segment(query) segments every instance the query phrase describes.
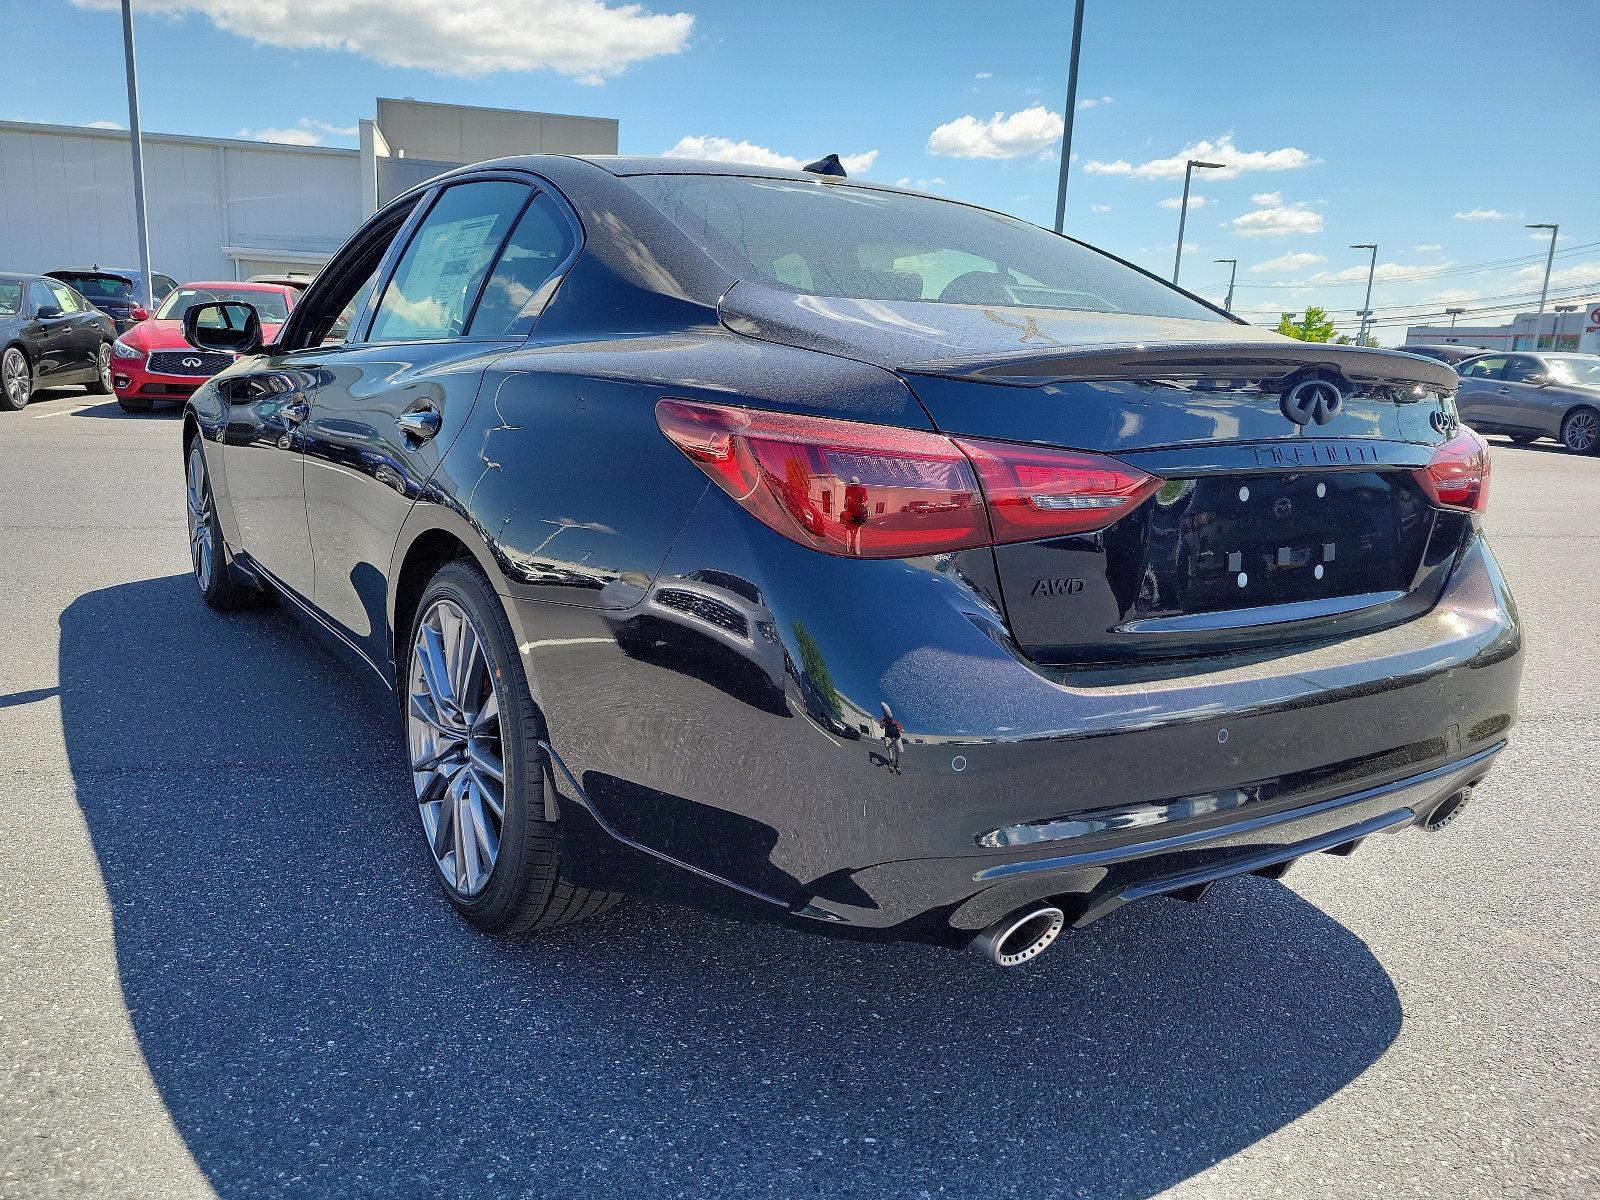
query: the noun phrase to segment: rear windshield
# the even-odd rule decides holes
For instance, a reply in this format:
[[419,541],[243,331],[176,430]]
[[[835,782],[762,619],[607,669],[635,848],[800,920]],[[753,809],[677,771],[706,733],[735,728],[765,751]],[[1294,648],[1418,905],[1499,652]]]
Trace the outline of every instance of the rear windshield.
[[89,274],[81,275],[60,272],[53,277],[67,283],[84,296],[91,300],[111,298],[132,298],[134,290],[133,282],[119,277]]
[[289,306],[286,297],[281,292],[253,289],[239,289],[182,287],[170,293],[157,310],[155,318],[159,320],[181,320],[189,307],[199,304],[218,302],[244,302],[254,306],[263,322],[280,324],[287,320]]
[[732,275],[798,293],[888,301],[928,301],[985,306],[1018,306],[1226,321],[1221,315],[1161,282],[1103,254],[1018,219],[942,199],[809,182],[732,176],[646,175],[627,179]]

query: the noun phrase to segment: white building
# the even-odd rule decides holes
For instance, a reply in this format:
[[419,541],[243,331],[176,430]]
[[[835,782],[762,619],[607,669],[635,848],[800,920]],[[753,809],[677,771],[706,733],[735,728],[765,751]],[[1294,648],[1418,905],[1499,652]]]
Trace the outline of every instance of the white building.
[[[608,119],[379,99],[374,119],[360,121],[360,149],[289,145],[230,139],[145,133],[143,140],[152,265],[181,281],[294,271],[312,273],[323,265],[366,215],[404,189],[452,167],[505,155],[541,152],[617,153],[618,122]],[[136,267],[138,255],[133,215],[131,149],[126,131],[0,121],[0,270],[32,272],[82,266]]]
[[1491,350],[1531,350],[1538,349],[1600,353],[1600,299],[1572,302],[1573,312],[1555,312],[1553,306],[1544,313],[1520,313],[1508,324],[1494,326],[1444,325],[1412,326],[1407,329],[1405,345],[1452,344],[1481,347]]

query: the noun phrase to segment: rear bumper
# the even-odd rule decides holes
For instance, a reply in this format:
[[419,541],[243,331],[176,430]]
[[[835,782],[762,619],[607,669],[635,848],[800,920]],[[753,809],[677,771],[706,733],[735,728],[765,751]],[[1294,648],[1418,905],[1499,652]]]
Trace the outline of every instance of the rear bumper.
[[[1317,644],[1147,666],[1044,669],[1018,654],[990,600],[981,559],[873,563],[819,558],[722,509],[721,494],[710,494],[663,567],[663,574],[714,568],[743,575],[762,591],[789,652],[784,706],[750,694],[710,646],[700,658],[655,662],[623,656],[597,614],[505,597],[561,764],[557,777],[563,836],[592,882],[716,909],[792,921],[820,932],[960,945],[1013,908],[1051,898],[1079,925],[1137,898],[1198,890],[1217,877],[1276,868],[1306,853],[1344,848],[1375,832],[1404,828],[1486,772],[1514,722],[1523,653],[1515,606],[1486,544],[1471,537],[1433,610],[1399,626]],[[891,768],[879,721],[886,704],[906,731],[898,771]]]

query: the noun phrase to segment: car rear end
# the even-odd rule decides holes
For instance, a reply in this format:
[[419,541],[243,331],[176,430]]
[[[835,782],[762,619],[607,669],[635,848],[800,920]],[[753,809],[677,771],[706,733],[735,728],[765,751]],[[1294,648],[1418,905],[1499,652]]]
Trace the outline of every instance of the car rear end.
[[80,270],[64,269],[47,272],[50,276],[66,283],[80,293],[96,308],[110,317],[118,333],[122,333],[150,317],[150,312],[138,297],[137,276],[130,273],[99,270]]
[[[1011,271],[938,285],[987,300],[908,302],[903,281],[878,278],[913,263],[927,285],[929,252],[883,253],[844,284],[870,294],[818,296],[753,280],[763,261],[722,297],[724,325],[751,340],[837,355],[893,373],[927,418],[919,428],[747,399],[668,395],[655,408],[660,431],[713,485],[668,556],[661,577],[717,569],[758,587],[785,642],[795,720],[757,719],[717,696],[698,709],[676,695],[681,756],[660,768],[629,760],[591,786],[590,799],[614,829],[826,931],[976,945],[1002,963],[1136,899],[1198,899],[1217,880],[1250,872],[1275,877],[1308,853],[1348,854],[1376,834],[1449,822],[1504,746],[1515,715],[1522,646],[1514,605],[1480,528],[1491,485],[1487,446],[1455,419],[1453,370],[1411,355],[1291,342],[1219,318],[1188,297],[1149,294],[1145,277],[1120,293],[1143,313],[1019,303],[1065,296],[1066,283]],[[727,228],[761,225],[722,193],[692,198],[699,213],[729,203],[724,230],[697,231],[709,251],[728,261]],[[712,809],[749,836],[705,840],[695,814]],[[812,222],[847,243],[850,213]],[[796,239],[766,236],[762,254],[795,253]],[[699,217],[666,205],[692,232]]]

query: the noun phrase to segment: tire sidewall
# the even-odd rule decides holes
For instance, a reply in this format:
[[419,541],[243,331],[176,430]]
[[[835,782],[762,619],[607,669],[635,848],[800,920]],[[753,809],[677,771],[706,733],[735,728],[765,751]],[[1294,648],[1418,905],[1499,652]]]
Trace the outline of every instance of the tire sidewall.
[[[16,347],[12,346],[0,352],[0,409],[7,411],[21,411],[31,401],[33,389],[32,365],[26,354]],[[10,357],[13,353],[20,357],[24,368],[24,377],[27,382],[28,390],[21,404],[13,404],[9,393],[4,386],[4,373],[3,364],[5,359]]]
[[1588,406],[1580,406],[1567,415],[1563,422],[1562,431],[1562,442],[1566,449],[1573,454],[1590,455],[1600,454],[1600,429],[1597,429],[1597,437],[1587,450],[1580,450],[1572,447],[1568,434],[1572,421],[1581,414],[1587,414],[1600,422],[1600,412]]
[[439,885],[453,906],[474,923],[491,930],[507,926],[520,909],[530,881],[526,849],[534,822],[542,823],[544,777],[543,756],[537,745],[544,732],[523,701],[529,687],[499,602],[487,580],[476,568],[457,560],[439,570],[419,600],[408,637],[404,668],[400,681],[403,714],[408,707],[417,636],[426,612],[439,599],[451,599],[466,612],[484,649],[492,655],[491,669],[500,715],[502,759],[506,775],[499,851],[487,885],[477,896],[463,897],[446,879],[428,844],[419,816],[415,825]]

